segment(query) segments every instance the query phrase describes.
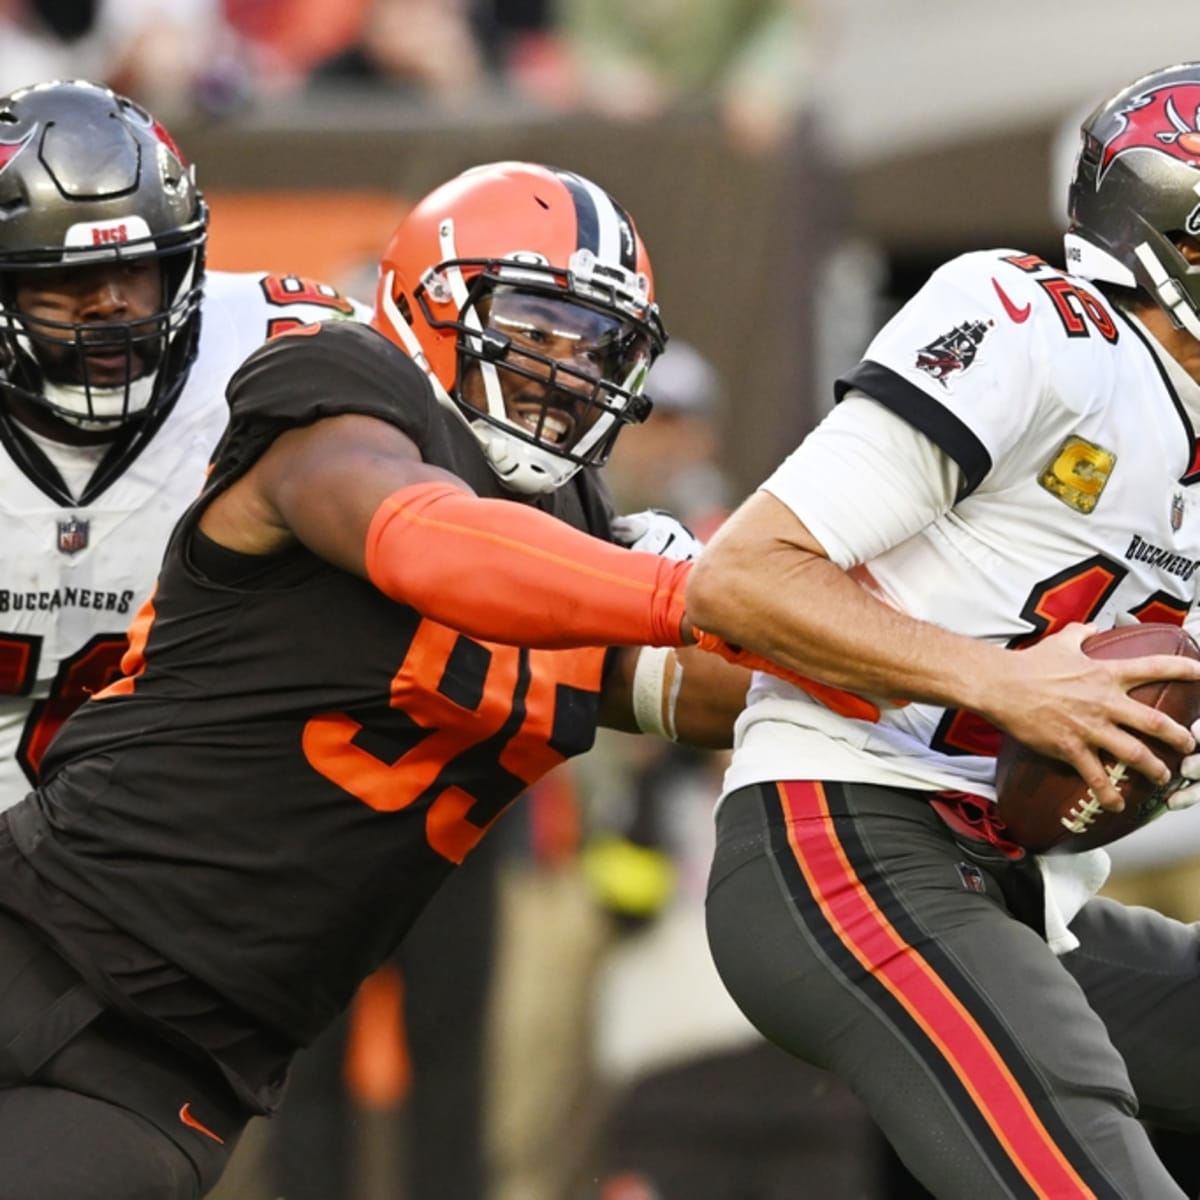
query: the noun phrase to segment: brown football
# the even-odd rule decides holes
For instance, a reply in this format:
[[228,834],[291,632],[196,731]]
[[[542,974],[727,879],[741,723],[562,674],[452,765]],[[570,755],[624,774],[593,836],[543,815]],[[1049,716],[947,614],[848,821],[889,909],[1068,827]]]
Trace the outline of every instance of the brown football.
[[[1119,813],[1101,809],[1080,778],[1066,763],[1038,754],[1006,734],[1002,740],[997,762],[997,811],[1013,841],[1035,852],[1073,853],[1105,845],[1134,831],[1158,815],[1178,783],[1181,754],[1156,739],[1142,738],[1172,771],[1172,781],[1157,787],[1145,776],[1104,755],[1106,766],[1125,798],[1125,809]],[[1181,655],[1200,660],[1200,647],[1190,635],[1178,627],[1164,622],[1120,626],[1088,637],[1081,647],[1089,656],[1099,658],[1127,658],[1154,655]],[[1200,716],[1200,682],[1162,681],[1140,685],[1129,692],[1132,697],[1164,712],[1186,727]]]

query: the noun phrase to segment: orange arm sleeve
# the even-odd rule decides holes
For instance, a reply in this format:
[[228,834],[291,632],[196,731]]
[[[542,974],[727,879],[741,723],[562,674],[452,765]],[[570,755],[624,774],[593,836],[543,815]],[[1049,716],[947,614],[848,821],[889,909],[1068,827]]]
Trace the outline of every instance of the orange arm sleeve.
[[481,640],[545,649],[617,645],[683,646],[684,586],[692,564],[626,550],[578,531],[558,519],[519,502],[478,498],[446,483],[421,483],[392,492],[381,504],[369,524],[365,550],[367,576],[381,592],[432,619]]
[[835,712],[847,717],[874,722],[880,718],[880,710],[874,703],[856,694],[814,680],[764,658],[760,655],[728,642],[714,634],[694,629],[697,647],[717,655],[734,664],[775,675],[807,693]]

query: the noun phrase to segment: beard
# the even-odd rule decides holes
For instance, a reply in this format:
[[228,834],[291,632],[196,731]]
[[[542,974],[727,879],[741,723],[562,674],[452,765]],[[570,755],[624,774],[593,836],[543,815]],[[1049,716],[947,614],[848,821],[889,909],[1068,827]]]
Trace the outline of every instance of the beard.
[[123,324],[107,330],[99,327],[80,331],[73,340],[34,334],[27,324],[26,338],[44,378],[50,383],[81,388],[119,388],[156,370],[162,358],[164,339],[157,325],[142,326]]

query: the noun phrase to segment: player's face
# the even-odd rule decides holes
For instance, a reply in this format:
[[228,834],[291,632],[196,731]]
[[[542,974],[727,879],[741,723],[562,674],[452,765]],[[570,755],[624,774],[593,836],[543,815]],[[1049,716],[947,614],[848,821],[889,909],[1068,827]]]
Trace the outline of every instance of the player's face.
[[[510,345],[497,370],[509,419],[526,427],[546,444],[572,447],[603,411],[594,401],[598,382],[625,386],[631,376],[650,363],[650,340],[626,321],[553,296],[499,288],[479,302],[478,308],[484,327],[504,336]],[[464,401],[483,412],[487,407],[480,365],[471,362],[464,373],[461,394]],[[551,368],[545,360],[551,360],[559,368],[550,382]]]
[[47,377],[56,383],[116,388],[153,370],[161,353],[161,331],[151,319],[162,309],[162,283],[159,263],[152,257],[66,268],[28,272],[17,277],[14,305],[23,318],[24,330]]

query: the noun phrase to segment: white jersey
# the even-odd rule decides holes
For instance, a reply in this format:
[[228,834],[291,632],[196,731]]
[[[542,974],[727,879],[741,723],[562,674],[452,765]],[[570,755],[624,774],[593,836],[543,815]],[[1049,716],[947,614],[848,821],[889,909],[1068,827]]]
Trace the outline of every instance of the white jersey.
[[131,618],[155,581],[166,540],[178,516],[200,491],[211,454],[226,424],[225,387],[234,370],[268,335],[306,323],[335,317],[364,319],[370,312],[329,287],[286,275],[207,273],[198,349],[184,388],[161,425],[107,487],[85,505],[67,501],[61,481],[72,480],[71,453],[63,448],[60,473],[42,456],[48,446],[5,421],[0,426],[0,518],[4,531],[0,551],[0,809],[16,803],[28,790],[47,744],[66,716],[83,699],[115,676]]
[[[1191,625],[1200,559],[1199,457],[1200,389],[1135,319],[1114,309],[1090,282],[1063,274],[1037,258],[1006,250],[966,254],[946,264],[873,340],[862,363],[837,387],[846,398],[763,485],[803,521],[833,559],[899,609],[916,618],[1001,645],[1018,647],[1076,620],[1110,627],[1118,613]],[[842,718],[782,681],[758,674],[738,726],[726,791],[754,782],[799,778],[870,782],[929,790],[960,789],[993,798],[997,730],[971,714],[925,704],[884,708],[877,723]]]

